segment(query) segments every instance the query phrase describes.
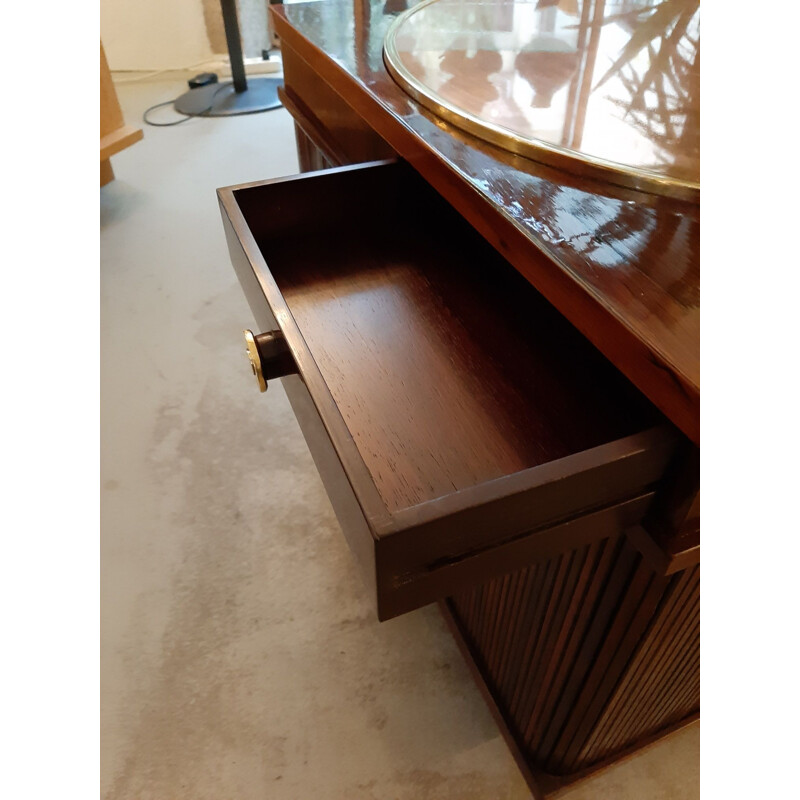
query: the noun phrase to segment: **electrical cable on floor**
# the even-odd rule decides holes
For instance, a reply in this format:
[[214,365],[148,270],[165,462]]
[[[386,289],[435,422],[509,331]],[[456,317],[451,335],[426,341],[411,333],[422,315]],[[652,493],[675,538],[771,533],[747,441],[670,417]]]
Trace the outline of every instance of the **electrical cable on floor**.
[[159,127],[165,127],[177,125],[186,122],[193,117],[189,115],[185,115],[184,118],[175,121],[162,123],[150,121],[147,116],[151,111],[161,107],[174,104],[175,100],[174,99],[151,106],[143,113],[143,120],[147,125]]
[[[218,94],[221,89],[225,88],[226,84],[221,84],[212,97],[212,101],[204,111],[197,114],[185,115],[183,119],[176,120],[171,122],[153,122],[149,120],[147,115],[152,111],[158,108],[174,104],[177,98],[153,105],[144,111],[143,115],[143,121],[148,125],[156,127],[167,127],[181,124],[191,119],[195,116],[201,116],[206,111],[210,110],[213,106],[213,99]],[[184,113],[176,110],[176,113]]]

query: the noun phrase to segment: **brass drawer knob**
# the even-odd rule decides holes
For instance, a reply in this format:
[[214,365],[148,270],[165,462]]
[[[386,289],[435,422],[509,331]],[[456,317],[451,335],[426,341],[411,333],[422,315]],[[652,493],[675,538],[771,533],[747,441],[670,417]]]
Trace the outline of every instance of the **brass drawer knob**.
[[298,372],[296,366],[281,332],[276,331],[255,335],[248,328],[244,333],[248,357],[254,374],[258,381],[260,392],[266,392],[268,381],[280,377]]

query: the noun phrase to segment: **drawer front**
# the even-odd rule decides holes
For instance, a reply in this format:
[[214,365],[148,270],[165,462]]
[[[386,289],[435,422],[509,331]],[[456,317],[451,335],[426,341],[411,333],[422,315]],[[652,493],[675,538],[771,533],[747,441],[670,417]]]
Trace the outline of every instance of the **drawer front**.
[[363,511],[359,504],[325,428],[306,388],[300,377],[296,375],[281,379],[290,402],[349,547],[356,558],[367,587],[373,594],[377,595],[375,540],[371,533]]
[[[350,548],[356,557],[366,584],[371,591],[377,592],[375,569],[375,542],[366,522],[365,515],[357,500],[340,460],[301,375],[297,374],[280,378],[338,520]],[[222,218],[231,261],[256,323],[261,330],[269,331],[279,329],[275,311],[268,301],[262,284],[237,232],[223,208]]]
[[[379,619],[393,617],[521,566],[611,535],[641,522],[675,447],[675,434],[596,358],[528,285],[513,283],[519,276],[480,241],[402,162],[380,162],[218,190],[223,222],[233,265],[260,330],[281,332],[298,372],[281,379],[349,545],[374,596]],[[412,205],[417,218],[437,220],[433,237],[404,230],[400,237],[392,221]],[[479,311],[486,335],[472,325]],[[354,387],[368,363],[377,365]]]

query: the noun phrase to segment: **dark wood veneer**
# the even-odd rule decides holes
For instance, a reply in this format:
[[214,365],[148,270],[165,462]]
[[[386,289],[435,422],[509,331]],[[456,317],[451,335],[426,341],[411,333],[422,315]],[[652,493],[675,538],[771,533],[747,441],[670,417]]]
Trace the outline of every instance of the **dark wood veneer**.
[[612,535],[570,549],[451,597],[446,605],[476,667],[515,750],[530,768],[525,771],[533,785],[552,788],[592,772],[636,744],[648,741],[696,718],[699,706],[698,639],[699,567],[668,577],[660,576],[641,558],[626,536]]
[[[517,552],[543,553],[641,520],[651,500],[649,492],[668,464],[676,439],[657,411],[438,195],[404,162],[382,162],[220,190],[229,245],[252,304],[270,306],[260,317],[277,321],[311,399],[366,520],[374,553],[379,613],[383,618],[429,602],[462,585],[508,568]],[[365,544],[353,545],[363,562]],[[589,511],[597,517],[572,519]]]
[[[331,0],[273,8],[287,77],[283,100],[295,120],[301,167],[310,170],[402,155],[425,181],[418,182],[403,163],[224,189],[219,193],[232,261],[261,331],[281,328],[299,372],[282,380],[343,529],[385,619],[449,594],[441,607],[536,798],[594,772],[697,718],[699,705],[699,500],[696,469],[699,438],[699,211],[697,206],[587,181],[501,151],[447,125],[416,105],[387,77],[380,44],[390,18],[382,2]],[[693,441],[676,445],[676,437],[575,332],[585,336]],[[543,298],[573,324],[571,329]]]

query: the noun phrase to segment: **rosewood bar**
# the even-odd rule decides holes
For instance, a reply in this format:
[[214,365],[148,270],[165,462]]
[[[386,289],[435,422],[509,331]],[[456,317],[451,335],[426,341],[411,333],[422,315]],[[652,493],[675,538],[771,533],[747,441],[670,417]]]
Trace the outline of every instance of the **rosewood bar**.
[[231,259],[260,331],[248,341],[254,366],[264,382],[281,378],[345,535],[371,589],[380,620],[438,601],[535,796],[545,795],[696,719],[699,713],[699,519],[698,208],[692,203],[595,183],[505,152],[441,121],[402,92],[384,68],[380,49],[391,17],[383,3],[328,1],[271,7],[285,68],[284,104],[293,115],[303,175],[218,190]]

